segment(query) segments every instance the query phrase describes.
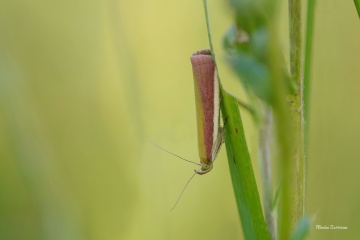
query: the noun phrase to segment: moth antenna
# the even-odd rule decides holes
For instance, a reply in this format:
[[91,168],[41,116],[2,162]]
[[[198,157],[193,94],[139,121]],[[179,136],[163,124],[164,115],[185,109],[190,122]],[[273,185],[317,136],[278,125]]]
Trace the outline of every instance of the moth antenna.
[[177,205],[183,194],[189,184],[194,177],[197,173],[196,170],[195,172],[187,182],[183,189],[182,190],[174,205],[170,210],[171,211],[173,211]]
[[167,150],[152,142],[148,140],[147,140],[149,143],[155,146],[168,153],[174,156],[187,162],[192,163],[196,165],[201,166],[201,164],[188,160],[177,155]]

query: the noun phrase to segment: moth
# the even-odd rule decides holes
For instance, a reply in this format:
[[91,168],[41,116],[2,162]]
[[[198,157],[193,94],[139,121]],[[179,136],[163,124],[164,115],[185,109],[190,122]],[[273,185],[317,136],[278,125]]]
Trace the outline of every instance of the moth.
[[190,58],[192,66],[194,83],[197,122],[198,142],[198,148],[200,160],[200,168],[194,172],[200,175],[206,174],[211,171],[213,167],[213,163],[217,156],[223,141],[223,131],[220,125],[220,101],[219,82],[217,74],[216,65],[209,49],[206,49],[195,52]]
[[198,139],[198,151],[200,160],[200,164],[181,157],[153,143],[152,144],[169,153],[185,161],[198,165],[200,168],[195,171],[184,187],[172,209],[174,209],[191,180],[196,174],[201,175],[208,173],[213,169],[213,163],[217,156],[221,146],[224,141],[223,138],[223,129],[220,124],[220,93],[219,82],[216,68],[216,64],[209,49],[194,52],[190,58],[192,66],[194,83],[196,112]]

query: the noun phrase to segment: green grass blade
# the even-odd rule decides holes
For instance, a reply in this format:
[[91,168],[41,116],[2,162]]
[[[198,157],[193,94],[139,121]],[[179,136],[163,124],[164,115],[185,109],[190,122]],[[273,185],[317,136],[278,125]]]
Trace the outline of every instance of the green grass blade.
[[236,201],[245,239],[263,239],[261,240],[271,239],[267,227],[262,210],[260,199],[255,179],[250,156],[247,146],[243,127],[241,117],[236,100],[230,95],[224,91],[221,86],[221,108],[222,114],[226,122],[224,134],[230,172],[234,190]]
[[[250,156],[247,146],[237,100],[226,92],[220,83],[221,99],[221,107],[222,115],[226,120],[226,124],[224,134],[227,153],[231,177],[233,185],[236,201],[245,239],[251,239],[271,240],[267,227],[263,213],[259,195],[255,179]],[[207,4],[207,0],[203,0],[210,48],[215,62],[216,60],[212,41],[209,17]]]
[[360,0],[354,0],[355,7],[356,7],[359,18],[360,18]]

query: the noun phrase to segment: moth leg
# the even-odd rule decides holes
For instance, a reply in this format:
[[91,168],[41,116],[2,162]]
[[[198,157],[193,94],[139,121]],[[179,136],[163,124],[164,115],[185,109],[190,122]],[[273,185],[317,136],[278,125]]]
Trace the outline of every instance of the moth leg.
[[212,157],[213,161],[212,161],[213,163],[216,158],[218,154],[222,144],[224,143],[223,131],[223,127],[219,126],[217,138],[214,144],[214,147],[212,151]]

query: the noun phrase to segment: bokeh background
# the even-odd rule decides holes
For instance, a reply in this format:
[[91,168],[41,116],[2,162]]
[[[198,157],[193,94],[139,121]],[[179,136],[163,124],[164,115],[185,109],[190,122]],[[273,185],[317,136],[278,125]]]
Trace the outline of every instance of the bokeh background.
[[[192,52],[208,47],[202,1],[156,1],[98,1],[46,1],[36,0],[26,1],[0,0],[0,240],[31,240],[196,239],[243,239],[239,222],[224,150],[220,154],[212,173],[194,178],[175,211],[170,211],[185,183],[191,176],[194,166],[177,159],[146,142],[146,139],[188,159],[198,160],[193,83],[189,58]],[[310,136],[307,179],[307,214],[314,219],[314,224],[348,226],[348,230],[317,230],[312,226],[310,239],[357,239],[360,235],[359,179],[360,157],[359,145],[360,129],[360,64],[360,23],[352,1],[332,0],[319,0],[317,6],[314,50]],[[209,0],[212,28],[221,74],[225,88],[245,101],[244,94],[234,75],[224,62],[220,39],[232,21],[232,13],[224,1]],[[250,117],[244,112],[243,117],[258,184],[257,144],[256,131]],[[288,51],[287,10],[285,3],[281,8],[279,20],[280,37],[284,51]]]

